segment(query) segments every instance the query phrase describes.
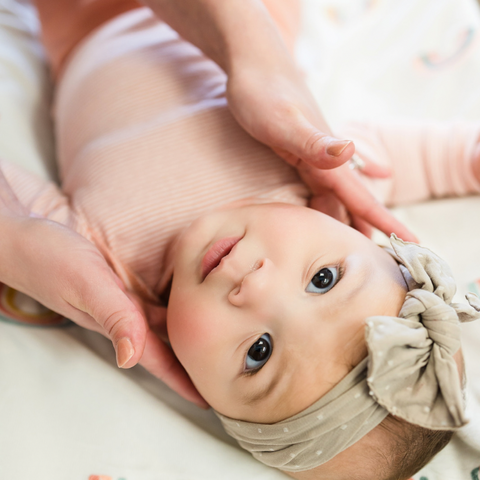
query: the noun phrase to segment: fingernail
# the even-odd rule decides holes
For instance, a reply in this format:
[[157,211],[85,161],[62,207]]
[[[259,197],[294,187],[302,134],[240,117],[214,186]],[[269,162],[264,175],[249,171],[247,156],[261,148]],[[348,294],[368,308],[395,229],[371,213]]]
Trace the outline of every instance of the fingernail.
[[341,154],[350,143],[351,145],[352,141],[350,140],[346,140],[338,141],[340,140],[335,140],[330,142],[328,147],[326,150],[327,154],[337,157],[341,155]]
[[121,338],[117,344],[116,352],[117,364],[119,368],[123,368],[126,363],[133,357],[135,351],[131,342],[128,338]]

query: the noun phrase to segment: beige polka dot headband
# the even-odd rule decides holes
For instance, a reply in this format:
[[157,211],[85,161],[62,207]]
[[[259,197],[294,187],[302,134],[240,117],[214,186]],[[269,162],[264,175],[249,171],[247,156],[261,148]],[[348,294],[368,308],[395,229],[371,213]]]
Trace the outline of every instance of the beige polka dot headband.
[[238,421],[217,413],[228,433],[256,458],[265,464],[287,471],[309,470],[326,462],[356,442],[379,424],[390,413],[416,425],[435,430],[454,430],[466,424],[461,382],[453,355],[460,349],[460,323],[480,318],[480,300],[472,294],[467,295],[468,305],[452,303],[456,288],[450,269],[446,263],[430,250],[412,243],[404,242],[392,235],[391,242],[393,250],[388,250],[397,261],[408,286],[409,291],[398,317],[376,316],[367,319],[365,334],[369,355],[329,392],[310,407],[294,416],[274,424],[260,424]]

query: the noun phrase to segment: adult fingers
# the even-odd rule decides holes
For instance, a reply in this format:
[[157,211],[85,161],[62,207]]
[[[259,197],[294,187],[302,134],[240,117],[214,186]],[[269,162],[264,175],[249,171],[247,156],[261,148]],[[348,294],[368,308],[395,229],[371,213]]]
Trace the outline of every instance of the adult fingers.
[[318,194],[312,197],[308,206],[313,209],[321,212],[329,216],[334,218],[343,223],[349,224],[349,216],[344,206],[334,194],[330,192],[326,192],[324,193]]
[[[76,287],[76,296],[69,304],[92,318],[103,329],[103,333],[111,339],[115,349],[118,367],[129,368],[137,364],[143,353],[145,344],[147,327],[145,318],[142,311],[142,307],[136,299],[127,295],[119,286],[115,275],[105,267],[93,271],[97,274],[87,279],[80,277]],[[90,264],[89,269],[94,268]]]
[[351,215],[351,226],[367,237],[371,239],[373,232],[373,227],[361,218],[355,215]]
[[333,193],[327,192],[327,193],[314,196],[310,201],[310,208],[312,208],[328,215],[346,224],[348,224],[369,238],[372,236],[372,226],[359,217],[354,215],[349,215],[345,207]]
[[148,324],[149,328],[164,342],[168,342],[168,335],[166,321],[167,311],[166,307],[155,305],[149,304],[144,305],[144,309]]
[[331,173],[336,176],[333,186],[333,190],[346,207],[350,214],[354,215],[381,231],[387,235],[394,233],[403,240],[417,242],[417,237],[405,226],[398,220],[393,215],[389,210],[379,203],[361,182],[358,177],[346,169],[341,172],[336,171]]
[[154,331],[148,331],[143,355],[140,364],[155,376],[161,380],[185,399],[194,403],[198,406],[205,409],[209,407],[207,403],[199,393],[171,349],[155,335]]
[[362,174],[372,178],[388,178],[391,176],[391,172],[390,168],[378,164],[370,160],[366,157],[362,155],[363,156],[359,156],[364,163],[363,167],[360,171]]
[[302,165],[298,170],[301,177],[309,187],[314,195],[320,195],[326,191],[329,191],[336,195],[346,208],[349,214],[357,216],[372,226],[378,229],[387,235],[394,233],[404,240],[409,241],[418,242],[417,238],[412,232],[393,216],[391,212],[377,201],[360,180],[359,176],[346,166],[330,171],[323,171],[307,166]]
[[355,146],[351,140],[338,139],[321,131],[305,119],[300,113],[296,117],[294,122],[289,124],[289,128],[279,131],[273,141],[273,148],[276,153],[293,166],[297,167],[301,161],[313,167],[321,169],[333,169],[345,163],[355,153]]
[[[119,366],[127,368],[137,363],[143,352],[146,333],[146,324],[141,307],[129,298],[126,292],[122,290],[123,286],[99,251],[92,243],[69,228],[47,219],[17,216],[15,220],[15,258],[3,266],[7,272],[11,271],[8,284],[37,300],[44,305],[87,328],[101,332],[112,340],[116,351]],[[20,270],[17,264],[23,265]]]

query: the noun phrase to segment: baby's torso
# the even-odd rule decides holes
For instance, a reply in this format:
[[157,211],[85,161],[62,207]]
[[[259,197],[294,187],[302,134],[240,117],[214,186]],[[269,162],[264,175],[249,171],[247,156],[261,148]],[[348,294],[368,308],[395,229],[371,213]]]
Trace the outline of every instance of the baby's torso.
[[[306,204],[309,193],[293,169],[266,147],[255,141],[237,124],[228,109],[225,97],[225,75],[213,62],[207,59],[193,46],[182,40],[166,25],[158,21],[147,8],[140,8],[126,13],[105,24],[80,43],[67,63],[56,93],[55,106],[56,133],[62,189],[68,197],[62,199],[52,186],[46,194],[36,193],[38,185],[23,189],[25,181],[18,176],[19,195],[33,210],[70,225],[95,242],[127,286],[152,299],[164,290],[172,273],[171,246],[185,227],[198,216],[226,205],[246,199]],[[467,166],[479,135],[477,125],[451,127],[354,124],[344,130],[344,138],[353,138],[362,158],[391,166],[391,179],[367,183],[369,188],[377,193],[380,200],[392,205],[454,193],[461,194],[480,191],[480,186],[473,182]]]
[[171,245],[186,226],[198,216],[227,204],[251,197],[267,201],[282,201],[305,204],[308,194],[295,172],[269,149],[257,142],[241,129],[229,112],[225,98],[225,76],[213,63],[202,56],[197,49],[180,39],[169,27],[155,20],[147,9],[139,9],[121,16],[100,28],[80,44],[67,65],[56,95],[55,116],[57,127],[58,155],[63,190],[70,199],[77,228],[88,233],[127,283],[149,295],[157,295],[164,289],[171,275]]

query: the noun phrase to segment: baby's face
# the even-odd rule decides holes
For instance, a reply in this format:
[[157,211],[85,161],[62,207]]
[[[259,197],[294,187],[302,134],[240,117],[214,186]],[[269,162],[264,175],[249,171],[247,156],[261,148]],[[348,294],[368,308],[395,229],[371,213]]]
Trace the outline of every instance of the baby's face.
[[397,315],[404,301],[406,288],[396,262],[387,252],[353,229],[311,209],[284,204],[265,204],[217,212],[198,219],[184,233],[177,246],[173,281],[168,310],[168,332],[173,349],[200,392],[213,408],[226,416],[252,422],[273,423],[291,416],[308,407],[340,381],[367,353],[364,338],[364,324],[366,317],[374,315]]

